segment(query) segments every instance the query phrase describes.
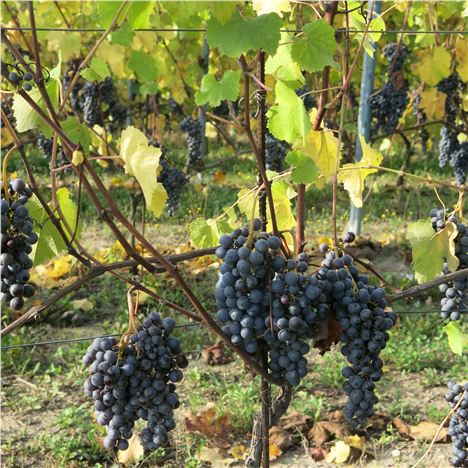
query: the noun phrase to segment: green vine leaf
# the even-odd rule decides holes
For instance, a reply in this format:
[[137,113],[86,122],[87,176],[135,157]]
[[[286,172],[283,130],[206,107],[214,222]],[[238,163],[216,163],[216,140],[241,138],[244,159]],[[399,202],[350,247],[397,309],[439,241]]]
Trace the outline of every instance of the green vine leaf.
[[333,57],[337,45],[334,34],[334,28],[321,19],[314,22],[306,24],[303,28],[304,36],[293,38],[292,53],[292,57],[298,64],[301,68],[311,72],[321,71],[326,66],[338,66]]
[[281,45],[273,56],[269,56],[265,64],[265,73],[268,74],[273,75],[276,79],[293,84],[298,82],[298,83],[303,84],[305,80],[300,67],[293,59],[291,54],[292,48],[292,35],[288,33],[284,32],[281,35]]
[[[34,194],[28,202],[28,208],[31,216],[35,222],[35,226],[34,230],[39,236],[38,241],[33,247],[31,258],[36,266],[45,262],[57,256],[63,251],[68,249],[58,230],[50,220],[48,215]],[[57,200],[63,214],[66,222],[71,229],[74,230],[77,222],[77,207],[70,197],[70,194],[67,188],[61,188],[57,190]],[[81,233],[81,223],[78,224],[75,240],[79,240]],[[69,239],[71,238],[63,222],[61,221],[64,231]],[[53,203],[49,201],[49,206],[53,211]]]
[[232,57],[237,57],[252,50],[264,49],[268,54],[273,54],[276,52],[280,38],[280,29],[282,25],[282,21],[277,14],[273,13],[252,18],[243,18],[236,10],[228,21],[223,24],[213,17],[207,23],[207,40],[209,45],[213,48],[217,47],[222,54]]
[[73,143],[80,144],[82,148],[85,155],[89,155],[90,151],[90,146],[92,142],[90,131],[86,126],[78,121],[76,117],[69,116],[62,124],[63,131],[69,136]]
[[317,180],[318,174],[318,170],[316,166],[312,160],[306,155],[297,150],[288,152],[285,159],[287,163],[294,167],[292,172],[291,177],[294,183],[301,184],[308,184],[313,182]]
[[199,248],[205,248],[217,246],[219,242],[219,237],[224,234],[229,233],[231,230],[228,224],[225,220],[220,220],[197,218],[189,225],[190,236],[194,245]]
[[461,356],[465,347],[468,346],[468,334],[464,333],[458,323],[452,321],[447,324],[444,328],[444,330],[447,335],[449,347],[451,348],[452,352]]
[[153,58],[143,51],[139,51],[133,50],[129,59],[128,64],[129,68],[142,80],[147,83],[151,83],[155,81],[158,75],[158,72],[156,62]]
[[407,237],[410,242],[412,247],[413,265],[416,280],[420,283],[426,282],[440,275],[445,260],[450,271],[456,271],[459,265],[459,261],[455,254],[455,247],[454,240],[458,233],[455,223],[447,222],[445,227],[437,233],[435,233],[430,220],[419,220],[409,225],[408,230]]
[[270,109],[267,114],[268,118],[268,127],[272,134],[277,138],[293,144],[299,138],[304,140],[311,126],[309,117],[305,109],[302,99],[296,95],[295,91],[279,80],[275,87],[275,104]]
[[94,56],[89,67],[81,71],[81,75],[88,81],[103,81],[106,77],[110,76],[110,71],[106,63],[102,60]]
[[241,73],[237,71],[227,71],[219,81],[217,81],[214,75],[208,74],[203,77],[200,90],[195,94],[195,101],[197,105],[209,104],[214,107],[219,106],[222,101],[227,100],[232,101],[236,100],[239,95],[239,85]]

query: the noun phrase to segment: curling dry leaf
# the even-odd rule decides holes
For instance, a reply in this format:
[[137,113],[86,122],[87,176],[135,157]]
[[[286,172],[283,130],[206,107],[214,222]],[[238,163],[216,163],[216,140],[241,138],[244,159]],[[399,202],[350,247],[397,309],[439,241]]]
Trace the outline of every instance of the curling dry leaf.
[[311,419],[307,415],[294,411],[280,418],[281,423],[281,427],[286,430],[293,432],[299,432],[303,433],[307,431],[310,427],[311,423]]
[[229,446],[228,436],[232,433],[232,429],[230,415],[226,414],[222,416],[217,416],[215,404],[211,402],[196,415],[189,415],[184,417],[184,423],[188,432],[199,433],[207,438],[219,447],[225,448]]
[[345,425],[330,421],[317,421],[312,428],[308,433],[307,438],[313,441],[316,446],[320,446],[329,440],[333,438],[342,438],[349,434],[349,433]]
[[270,438],[270,443],[278,447],[283,451],[293,446],[294,444],[291,434],[282,428],[275,426],[270,428],[269,434]]
[[206,363],[210,365],[219,365],[226,364],[232,361],[231,357],[225,354],[224,343],[219,341],[218,343],[211,345],[205,346],[202,352],[202,356]]

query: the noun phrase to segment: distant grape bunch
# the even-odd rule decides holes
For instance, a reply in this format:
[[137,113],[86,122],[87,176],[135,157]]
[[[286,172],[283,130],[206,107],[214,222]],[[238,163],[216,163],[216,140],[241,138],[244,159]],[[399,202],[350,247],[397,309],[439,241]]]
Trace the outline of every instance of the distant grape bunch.
[[188,116],[181,121],[179,125],[180,130],[187,133],[187,161],[186,165],[187,169],[198,169],[203,165],[201,152],[202,138],[202,128],[199,120]]
[[408,49],[406,45],[390,44],[383,48],[383,54],[389,63],[388,72],[389,77],[383,88],[375,92],[370,98],[370,104],[372,116],[374,122],[373,131],[375,134],[381,128],[387,133],[394,133],[398,125],[399,121],[409,102],[408,89],[407,82],[403,79],[402,72],[404,62],[408,54]]
[[427,116],[424,110],[420,108],[421,99],[421,95],[416,95],[413,100],[412,105],[413,114],[416,119],[416,123],[421,126],[419,133],[419,139],[420,137],[422,151],[425,153],[427,150],[427,144],[429,140],[430,135],[426,127],[422,126],[427,122]]
[[183,377],[181,369],[187,367],[188,361],[182,352],[179,340],[172,335],[176,322],[171,318],[161,318],[158,313],[154,312],[144,319],[135,334],[130,336],[129,342],[121,347],[115,338],[97,338],[89,347],[83,359],[83,364],[89,368],[89,374],[84,384],[84,393],[93,399],[97,423],[107,428],[107,435],[104,440],[104,446],[109,449],[126,450],[129,445],[128,440],[132,437],[136,421],[140,419],[146,421],[146,427],[141,433],[141,439],[144,449],[150,452],[168,443],[168,433],[175,428],[173,412],[180,405],[175,383],[180,382]]
[[460,114],[464,114],[462,100],[460,93],[464,90],[465,86],[463,82],[457,74],[453,73],[448,77],[441,80],[437,85],[437,89],[446,95],[445,106],[445,123],[440,132],[441,138],[439,142],[439,163],[440,167],[444,167],[448,164],[452,167],[457,184],[462,185],[466,182],[468,167],[468,144],[467,140],[461,141],[463,137],[466,138],[466,129],[457,127],[457,118]]
[[[321,325],[330,317],[335,317],[342,331],[340,340],[343,344],[342,351],[352,365],[342,372],[347,381],[343,387],[349,398],[345,408],[345,415],[353,428],[363,423],[373,413],[373,405],[378,401],[374,393],[375,383],[381,378],[383,363],[378,356],[389,337],[387,332],[395,323],[397,315],[383,311],[386,306],[384,290],[369,285],[367,276],[360,273],[353,263],[352,257],[341,252],[339,256],[325,244],[320,247],[325,256],[320,269],[311,275],[307,274],[310,259],[306,253],[300,253],[296,259],[286,259],[281,252],[281,239],[265,232],[259,232],[260,222],[255,219],[253,236],[249,237],[249,228],[237,229],[230,234],[222,236],[215,254],[223,261],[215,292],[218,320],[224,324],[222,329],[233,343],[254,356],[263,344],[268,350],[268,365],[272,376],[296,387],[308,371],[306,354],[311,350],[307,341],[317,337]],[[346,242],[352,242],[355,236],[348,233]]]
[[[461,316],[468,312],[468,275],[459,278],[451,284],[445,283],[439,286],[439,291],[445,295],[441,300],[441,317],[453,321],[460,320]],[[450,221],[456,225],[458,233],[455,239],[455,254],[459,260],[459,270],[468,268],[468,227],[458,221],[455,216],[448,216],[448,213],[441,209],[435,208],[430,211],[430,215],[433,229],[438,232],[445,228],[447,222]],[[446,262],[443,263],[443,274],[449,273],[448,267]]]
[[290,151],[291,147],[287,142],[275,138],[267,129],[265,137],[265,160],[266,168],[274,171],[279,172],[283,170],[283,164],[287,153]]
[[16,87],[21,87],[23,90],[28,92],[32,90],[33,86],[33,81],[34,77],[31,73],[27,71],[23,71],[21,67],[17,64],[14,68],[11,64],[10,66],[10,70],[8,74],[8,80]]
[[451,460],[451,464],[456,467],[468,467],[468,382],[462,386],[454,381],[448,382],[448,391],[444,396],[451,408],[457,408],[450,418],[448,434],[451,438],[453,447],[452,451],[453,457]]
[[18,311],[24,306],[24,298],[29,298],[34,295],[35,289],[33,285],[28,282],[30,278],[29,271],[34,263],[29,256],[32,251],[32,246],[38,242],[38,236],[33,230],[33,221],[26,206],[28,200],[32,195],[32,191],[22,179],[12,179],[7,187],[8,199],[5,195],[5,189],[2,185],[1,208],[1,253],[0,257],[1,277],[1,299],[4,304],[8,304],[13,310]]
[[186,184],[187,184],[188,180],[184,173],[175,167],[171,167],[165,158],[160,158],[160,164],[162,169],[158,177],[158,179],[163,185],[168,195],[168,199],[166,203],[166,208],[169,215],[175,215],[178,209],[180,196],[183,191]]

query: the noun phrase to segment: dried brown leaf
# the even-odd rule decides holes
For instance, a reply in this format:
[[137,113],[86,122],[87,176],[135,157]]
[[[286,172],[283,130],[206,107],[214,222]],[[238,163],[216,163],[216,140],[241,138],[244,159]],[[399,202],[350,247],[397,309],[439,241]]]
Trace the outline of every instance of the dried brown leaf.
[[205,346],[202,352],[202,356],[206,363],[210,365],[219,365],[226,364],[232,361],[231,357],[225,354],[224,342],[219,342],[212,345]]
[[270,429],[269,433],[270,443],[275,445],[284,451],[293,446],[294,444],[291,434],[286,431],[280,427],[275,426]]
[[312,458],[313,460],[318,461],[324,460],[328,455],[330,453],[325,448],[321,447],[315,447],[310,449],[309,450],[309,454]]
[[345,425],[338,423],[330,421],[318,421],[310,430],[307,435],[308,439],[313,441],[316,446],[321,446],[326,442],[334,437],[341,438],[348,435],[349,432]]
[[280,418],[282,428],[288,431],[295,432],[306,432],[310,427],[311,423],[311,419],[307,415],[294,411]]

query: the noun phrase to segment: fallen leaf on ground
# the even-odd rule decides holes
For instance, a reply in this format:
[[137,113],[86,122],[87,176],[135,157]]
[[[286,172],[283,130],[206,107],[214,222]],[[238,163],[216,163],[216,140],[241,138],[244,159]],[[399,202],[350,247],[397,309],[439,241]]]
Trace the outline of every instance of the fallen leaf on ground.
[[199,433],[208,438],[209,442],[212,442],[219,447],[226,448],[230,445],[227,437],[233,432],[229,415],[216,416],[216,409],[214,403],[210,402],[196,415],[184,416],[184,422],[186,429],[190,432]]
[[245,459],[247,454],[247,449],[245,445],[239,444],[240,445],[235,445],[231,447],[230,452],[231,455],[237,460],[241,461]]
[[214,467],[218,467],[222,468],[232,466],[230,465],[237,461],[233,458],[227,457],[221,449],[217,448],[212,448],[204,446],[199,451],[197,457],[200,461],[210,463]]
[[272,443],[270,443],[269,446],[269,456],[270,460],[274,460],[278,458],[282,453],[282,450],[276,445]]
[[280,418],[281,423],[281,427],[286,430],[294,432],[306,432],[310,427],[311,419],[306,415],[295,411],[284,416]]
[[343,441],[337,441],[330,451],[326,458],[326,463],[332,463],[334,462],[338,464],[343,463],[347,460],[351,452],[351,447]]
[[119,463],[123,464],[127,466],[136,462],[143,456],[144,450],[141,444],[139,436],[134,434],[129,441],[129,446],[127,450],[123,451],[118,451],[117,456]]
[[225,350],[223,342],[219,342],[212,345],[205,346],[202,352],[202,356],[206,363],[210,365],[219,365],[226,364],[232,361],[232,358],[224,353]]
[[312,458],[313,460],[318,461],[324,460],[328,455],[329,453],[325,448],[321,447],[314,447],[310,449],[309,450],[309,454]]
[[[427,421],[424,421],[416,425],[409,425],[399,418],[395,417],[392,421],[400,436],[404,437],[408,437],[414,440],[425,440],[429,441],[433,439],[438,431],[439,425],[435,423]],[[447,430],[443,427],[436,438],[436,442],[440,442],[446,439],[447,435]]]
[[279,427],[275,426],[270,429],[269,433],[270,443],[278,447],[283,451],[293,446],[294,444],[291,434],[285,430]]
[[316,446],[320,446],[322,445],[333,437],[337,437],[341,438],[349,434],[348,430],[344,425],[330,421],[318,421],[310,430],[307,435],[308,439],[313,441]]
[[357,435],[353,435],[344,438],[344,442],[348,444],[349,446],[357,449],[361,451],[362,452],[364,452],[366,443],[365,437],[362,437]]

